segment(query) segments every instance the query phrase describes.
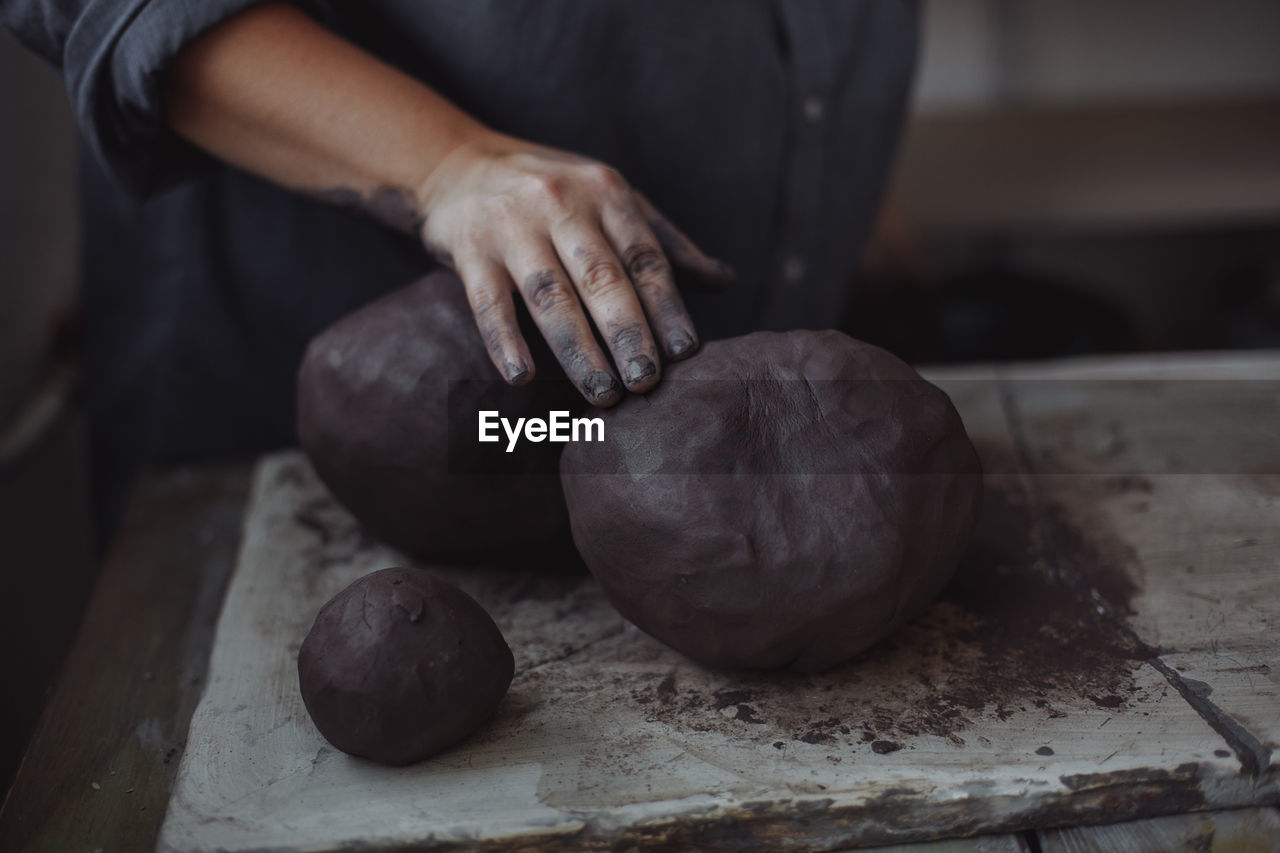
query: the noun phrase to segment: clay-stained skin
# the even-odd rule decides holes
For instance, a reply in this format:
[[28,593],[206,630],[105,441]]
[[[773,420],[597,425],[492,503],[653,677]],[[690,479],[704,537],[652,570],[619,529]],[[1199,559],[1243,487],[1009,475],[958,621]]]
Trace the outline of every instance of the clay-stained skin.
[[307,349],[298,379],[298,430],[300,442],[327,487],[375,536],[418,559],[490,560],[565,541],[566,513],[555,470],[562,445],[524,443],[510,455],[476,443],[477,412],[498,409],[505,417],[546,416],[550,410],[581,410],[581,400],[559,373],[554,357],[529,334],[540,377],[560,377],[560,381],[538,381],[512,388],[495,372],[475,323],[460,280],[453,273],[439,272],[366,306],[318,335]]
[[424,222],[414,194],[405,187],[383,186],[366,193],[351,188],[341,187],[312,191],[310,195],[320,201],[370,217],[400,232],[417,236]]
[[299,652],[298,667],[301,692],[308,711],[320,731],[337,749],[386,764],[401,765],[422,760],[460,741],[492,716],[512,680],[515,659],[496,625],[479,604],[457,588],[419,569],[390,568],[362,577],[328,602],[320,611]]
[[573,286],[560,272],[545,268],[526,276],[521,286],[521,294],[554,350],[556,359],[588,400],[597,405],[611,405],[619,399],[623,390],[616,379],[605,369],[592,369],[592,353],[585,345],[592,342],[591,334],[583,316],[578,310],[578,303]]
[[615,606],[638,626],[696,660],[714,667],[825,670],[861,652],[923,609],[950,578],[968,541],[981,503],[982,487],[979,460],[949,399],[894,356],[835,332],[759,333],[709,344],[694,358],[671,366],[661,386],[643,398],[630,398],[605,413],[605,442],[569,445],[560,463],[574,541]]

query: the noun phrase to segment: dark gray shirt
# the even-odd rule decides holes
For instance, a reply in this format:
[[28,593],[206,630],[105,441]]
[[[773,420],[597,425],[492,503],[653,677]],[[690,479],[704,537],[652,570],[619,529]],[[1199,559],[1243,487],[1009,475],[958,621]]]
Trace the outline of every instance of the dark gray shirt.
[[[730,294],[688,298],[703,339],[768,329],[834,326],[885,181],[902,120],[916,50],[916,2],[907,0],[333,0],[303,4],[333,29],[429,84],[497,130],[598,158],[614,166],[708,252],[733,264],[739,279]],[[424,273],[431,261],[413,240],[205,159],[167,130],[161,108],[165,69],[184,43],[255,0],[0,0],[4,24],[63,73],[83,134],[84,279],[88,396],[97,472],[115,480],[140,465],[256,451],[293,442],[293,378],[310,336],[340,315]]]

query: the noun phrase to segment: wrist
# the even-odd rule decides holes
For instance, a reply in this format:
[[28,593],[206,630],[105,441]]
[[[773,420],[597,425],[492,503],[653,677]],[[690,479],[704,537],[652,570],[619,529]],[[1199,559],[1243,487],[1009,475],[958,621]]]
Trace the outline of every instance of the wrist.
[[480,125],[457,134],[454,140],[440,151],[433,161],[425,176],[416,184],[415,195],[421,220],[425,222],[442,198],[448,195],[459,179],[470,171],[479,163],[512,148],[515,140]]

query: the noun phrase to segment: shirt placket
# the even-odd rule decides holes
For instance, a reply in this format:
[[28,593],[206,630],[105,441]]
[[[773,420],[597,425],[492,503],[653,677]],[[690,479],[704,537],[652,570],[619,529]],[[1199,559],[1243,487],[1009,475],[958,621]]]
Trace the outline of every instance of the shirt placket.
[[831,238],[827,221],[827,154],[830,142],[830,121],[841,56],[840,47],[851,42],[847,28],[856,25],[853,0],[776,0],[778,19],[785,28],[790,47],[790,102],[785,119],[791,126],[781,203],[780,230],[773,265],[774,281],[765,317],[773,328],[788,328],[806,325],[814,304],[832,304],[833,294],[825,292],[838,285],[825,268],[823,241]]

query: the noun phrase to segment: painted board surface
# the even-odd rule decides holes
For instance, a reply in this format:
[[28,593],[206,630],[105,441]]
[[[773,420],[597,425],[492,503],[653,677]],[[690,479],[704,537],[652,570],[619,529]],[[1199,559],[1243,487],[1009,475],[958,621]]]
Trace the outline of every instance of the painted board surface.
[[[1280,703],[1273,702],[1279,601],[1267,597],[1280,570],[1279,511],[1267,479],[1280,471],[1280,441],[1255,440],[1253,468],[1187,463],[1147,474],[1142,458],[1111,468],[1043,461],[1036,449],[1054,439],[1112,456],[1152,445],[1123,436],[1156,432],[1176,447],[1178,430],[1166,422],[1181,419],[1191,443],[1198,434],[1194,408],[1132,406],[1132,395],[1089,389],[1097,368],[1116,379],[1114,363],[1043,372],[972,370],[934,374],[960,408],[988,471],[986,505],[975,542],[953,584],[924,615],[851,665],[820,676],[722,674],[706,671],[624,622],[584,575],[535,576],[510,570],[429,568],[471,593],[495,618],[516,654],[516,676],[496,718],[468,742],[421,765],[384,768],[335,752],[312,727],[297,690],[296,651],[320,604],[357,577],[404,560],[364,537],[296,452],[267,457],[258,467],[240,555],[214,642],[208,687],[195,715],[159,844],[163,850],[327,850],[352,845],[565,850],[622,847],[825,849],[915,841],[1038,826],[1104,823],[1135,817],[1280,802],[1274,755]],[[1280,357],[1234,362],[1128,362],[1118,375],[1177,383],[1180,376],[1280,375]],[[1041,382],[1086,378],[1061,411]],[[1248,669],[1228,672],[1213,651],[1215,638],[1246,655]],[[1187,581],[1183,556],[1191,554],[1203,580]],[[1248,555],[1234,560],[1229,544],[1249,539]]]

